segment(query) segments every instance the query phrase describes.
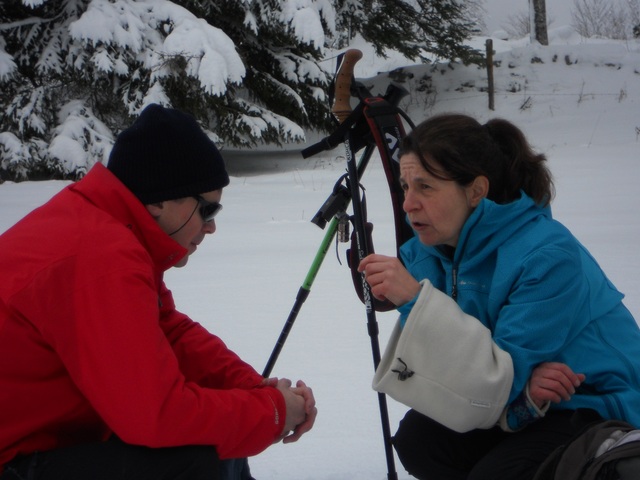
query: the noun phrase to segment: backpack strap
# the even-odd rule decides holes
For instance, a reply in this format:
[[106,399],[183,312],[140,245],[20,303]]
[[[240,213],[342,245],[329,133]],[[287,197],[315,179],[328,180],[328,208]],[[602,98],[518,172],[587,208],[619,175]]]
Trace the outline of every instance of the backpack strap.
[[402,206],[404,199],[404,194],[399,181],[400,174],[399,155],[402,140],[406,134],[400,116],[398,107],[394,106],[386,99],[382,97],[370,97],[363,99],[366,105],[364,113],[381,157],[390,194],[393,209],[397,252],[399,258],[399,247],[413,236],[413,232],[406,220]]
[[[396,254],[400,259],[399,250],[401,245],[414,235],[406,220],[402,206],[404,195],[399,182],[400,171],[399,160],[399,154],[402,140],[406,134],[400,115],[400,109],[391,102],[397,103],[407,92],[403,88],[391,85],[384,97],[380,96],[373,96],[361,85],[357,85],[356,90],[361,98],[359,106],[363,106],[363,124],[367,126],[368,134],[366,138],[369,144],[375,144],[382,162],[390,194],[394,218],[396,249]],[[357,253],[355,231],[351,239],[351,247],[347,253],[348,264],[351,270],[352,278],[357,295],[364,304],[361,275],[357,270],[358,264],[355,252]],[[387,300],[383,301],[373,298],[373,306],[376,311],[385,312],[397,308],[394,304]],[[370,222],[366,222],[367,245],[369,246],[369,253],[374,253],[372,234],[373,226]]]

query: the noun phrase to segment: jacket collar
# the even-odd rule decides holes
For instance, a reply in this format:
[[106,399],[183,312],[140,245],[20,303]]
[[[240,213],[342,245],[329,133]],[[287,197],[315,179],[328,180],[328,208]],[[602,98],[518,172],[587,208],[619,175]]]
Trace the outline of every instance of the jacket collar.
[[97,163],[82,179],[69,187],[73,191],[81,195],[98,208],[108,213],[125,226],[130,229],[150,255],[158,271],[162,272],[167,270],[174,265],[187,254],[187,250],[177,243],[160,228],[144,206],[133,193],[128,190],[104,165]]
[[531,222],[537,217],[552,218],[551,208],[539,206],[522,191],[520,198],[507,204],[498,204],[485,198],[480,203],[464,224],[459,239],[458,244],[452,256],[450,251],[440,246],[428,246],[421,243],[415,236],[401,247],[404,262],[417,262],[419,258],[434,255],[444,261],[453,263],[457,265],[463,261],[467,264],[479,263],[503,244],[519,230]]
[[454,262],[459,263],[463,257],[467,260],[472,258],[481,259],[490,254],[526,225],[530,224],[537,217],[543,217],[552,218],[550,206],[543,207],[536,204],[537,203],[522,190],[520,198],[506,204],[499,204],[484,198],[465,223],[461,232],[454,257]]

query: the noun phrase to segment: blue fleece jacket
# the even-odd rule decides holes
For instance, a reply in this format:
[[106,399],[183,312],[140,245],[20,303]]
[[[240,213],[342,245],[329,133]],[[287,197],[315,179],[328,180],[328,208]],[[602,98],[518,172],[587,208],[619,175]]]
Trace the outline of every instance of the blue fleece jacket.
[[[453,297],[465,313],[473,316],[489,328],[497,345],[511,355],[514,368],[514,379],[509,400],[513,401],[524,389],[533,369],[542,362],[553,361],[566,363],[577,373],[585,373],[586,380],[570,401],[552,405],[552,408],[593,408],[606,418],[624,419],[640,428],[640,329],[631,314],[622,303],[623,296],[612,284],[590,254],[565,227],[553,219],[550,208],[541,208],[523,193],[520,199],[504,206],[484,199],[464,225],[457,248],[452,252],[440,247],[424,246],[416,236],[401,247],[403,262],[416,279],[428,278],[435,287]],[[406,318],[412,306],[412,302],[399,308],[402,318]]]

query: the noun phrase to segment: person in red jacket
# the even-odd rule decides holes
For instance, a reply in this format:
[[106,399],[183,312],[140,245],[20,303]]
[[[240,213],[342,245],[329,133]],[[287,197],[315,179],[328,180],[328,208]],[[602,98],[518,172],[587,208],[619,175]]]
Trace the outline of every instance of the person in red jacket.
[[163,271],[185,265],[205,237],[216,232],[215,217],[221,210],[222,189],[230,182],[219,151],[190,114],[152,104],[116,140],[106,167],[98,162],[80,181],[70,185],[0,236],[0,479],[184,479],[250,479],[244,458],[256,454],[278,441],[293,442],[312,428],[317,412],[312,390],[299,380],[294,387],[288,379],[265,379],[203,327],[175,309],[173,297],[163,282]]

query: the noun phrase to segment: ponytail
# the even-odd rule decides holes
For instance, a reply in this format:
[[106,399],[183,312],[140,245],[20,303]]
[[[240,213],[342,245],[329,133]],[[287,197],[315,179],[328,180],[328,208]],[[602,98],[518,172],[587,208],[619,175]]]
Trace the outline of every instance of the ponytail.
[[519,190],[522,190],[537,203],[546,206],[552,201],[555,193],[553,183],[552,176],[545,163],[547,159],[545,155],[534,151],[521,130],[512,123],[503,119],[491,119],[485,126],[490,136],[500,149],[503,154],[504,168],[503,190],[511,192],[506,196],[517,198]]

